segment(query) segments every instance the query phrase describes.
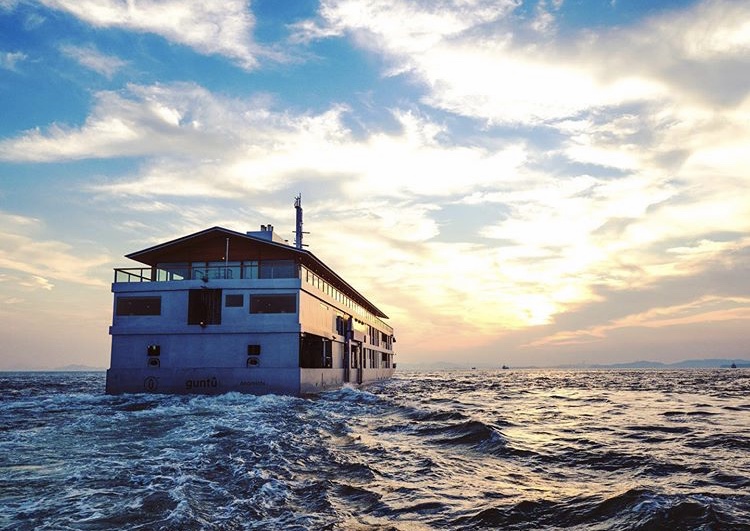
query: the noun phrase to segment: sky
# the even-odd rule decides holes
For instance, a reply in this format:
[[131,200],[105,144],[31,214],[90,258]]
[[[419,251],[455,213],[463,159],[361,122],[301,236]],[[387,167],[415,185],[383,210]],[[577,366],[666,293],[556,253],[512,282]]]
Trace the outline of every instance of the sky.
[[302,193],[308,248],[385,312],[396,333],[397,362],[528,366],[750,357],[750,2],[743,0],[203,0],[0,0],[0,335],[0,370],[109,364],[113,268],[138,266],[123,255],[216,225],[243,232],[271,222],[282,236],[293,242],[295,195]]

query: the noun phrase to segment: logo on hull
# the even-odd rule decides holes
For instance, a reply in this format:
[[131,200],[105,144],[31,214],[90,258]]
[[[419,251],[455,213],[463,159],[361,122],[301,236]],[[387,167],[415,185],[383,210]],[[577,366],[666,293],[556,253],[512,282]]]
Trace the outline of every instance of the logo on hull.
[[153,392],[157,390],[158,388],[158,378],[152,376],[148,376],[144,381],[144,389],[147,391]]
[[212,378],[199,379],[195,380],[193,379],[189,379],[185,381],[185,388],[188,390],[199,388],[214,388],[218,387],[218,381],[216,377],[210,377]]

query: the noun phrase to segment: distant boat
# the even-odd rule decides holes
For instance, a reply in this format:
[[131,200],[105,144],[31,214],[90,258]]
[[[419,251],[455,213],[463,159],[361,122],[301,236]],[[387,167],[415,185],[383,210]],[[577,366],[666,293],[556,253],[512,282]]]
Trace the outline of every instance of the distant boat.
[[730,367],[733,368],[737,368],[737,367],[736,363],[733,362]]
[[502,369],[509,369],[509,366],[505,365],[504,366],[503,364]]

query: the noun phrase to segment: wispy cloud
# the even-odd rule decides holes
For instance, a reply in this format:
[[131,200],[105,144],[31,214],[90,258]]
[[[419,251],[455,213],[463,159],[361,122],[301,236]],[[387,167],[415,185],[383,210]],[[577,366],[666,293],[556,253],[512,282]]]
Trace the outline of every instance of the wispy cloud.
[[705,296],[687,303],[673,306],[651,308],[643,312],[632,314],[610,322],[574,331],[562,331],[528,343],[526,347],[570,346],[602,341],[613,332],[625,329],[677,327],[729,321],[745,321],[750,322],[750,298]]
[[136,1],[124,2],[116,0],[40,0],[43,4],[51,8],[65,11],[96,27],[117,27],[133,31],[157,34],[173,42],[191,47],[200,53],[226,56],[247,69],[255,68],[258,62],[257,57],[262,51],[254,42],[252,34],[255,21],[247,0],[210,0],[196,1],[168,0],[157,2]]
[[[97,95],[97,103],[83,126],[76,128],[54,125],[43,131],[38,129],[0,143],[0,159],[49,162],[53,161],[130,156],[150,156],[139,180],[110,185],[110,191],[126,194],[206,195],[213,197],[233,197],[244,191],[277,188],[280,174],[302,179],[304,174],[313,171],[312,177],[348,175],[341,189],[352,195],[364,192],[378,196],[434,195],[443,196],[459,193],[467,187],[489,185],[497,180],[498,174],[512,173],[525,159],[524,147],[516,142],[506,143],[493,150],[477,147],[443,145],[439,139],[443,127],[411,112],[395,111],[393,116],[402,127],[394,133],[379,132],[359,139],[346,127],[342,118],[348,111],[345,107],[336,107],[319,114],[293,115],[272,110],[261,101],[242,101],[219,97],[192,83],[150,86],[130,86],[126,93],[102,92]],[[460,173],[463,178],[435,178],[440,175],[454,176]]]
[[10,52],[0,51],[0,68],[12,71],[17,71],[19,63],[25,61],[28,57],[27,55],[21,52]]
[[109,262],[109,257],[95,254],[84,257],[70,244],[64,242],[44,239],[42,223],[37,219],[0,212],[1,227],[0,232],[0,269],[14,274],[12,285],[31,290],[53,290],[55,280],[91,286],[104,286],[102,280],[90,274],[90,270]]
[[110,79],[121,69],[128,63],[117,57],[104,54],[91,45],[84,46],[64,45],[60,47],[62,52],[83,66],[100,74]]

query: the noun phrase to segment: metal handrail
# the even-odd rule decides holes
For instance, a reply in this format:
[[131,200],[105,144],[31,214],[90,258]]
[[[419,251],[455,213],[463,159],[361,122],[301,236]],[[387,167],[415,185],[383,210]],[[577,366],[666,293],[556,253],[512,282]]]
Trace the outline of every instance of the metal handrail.
[[148,268],[114,268],[114,283],[123,282],[127,283],[134,282],[149,282],[152,280],[151,275],[152,270],[149,266]]

